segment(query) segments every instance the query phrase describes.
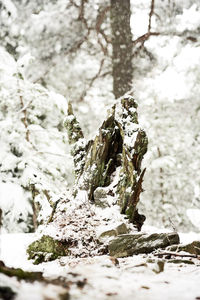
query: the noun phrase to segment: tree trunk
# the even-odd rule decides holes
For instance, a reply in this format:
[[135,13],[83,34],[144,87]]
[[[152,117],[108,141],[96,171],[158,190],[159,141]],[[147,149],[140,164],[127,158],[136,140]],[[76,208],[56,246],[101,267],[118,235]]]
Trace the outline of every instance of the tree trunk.
[[115,98],[119,98],[129,91],[131,88],[133,70],[132,61],[132,37],[130,25],[130,18],[131,14],[130,7],[130,0],[111,0],[111,13],[110,17],[111,19],[112,41],[112,45],[113,49],[112,58],[113,72],[112,70],[113,80],[113,91]]
[[142,183],[145,170],[141,171],[141,164],[143,157],[147,150],[148,140],[145,132],[138,125],[137,104],[133,98],[127,95],[119,100],[113,108],[108,117],[103,123],[95,139],[87,144],[84,140],[83,134],[80,126],[73,113],[71,104],[69,104],[68,116],[65,121],[65,125],[68,131],[69,142],[72,146],[71,152],[74,160],[76,180],[75,189],[75,195],[79,189],[87,191],[89,200],[94,201],[94,193],[97,188],[109,186],[112,182],[114,173],[119,166],[120,169],[119,176],[116,181],[116,190],[111,190],[117,200],[121,209],[121,213],[126,214],[130,221],[140,230],[145,218],[144,216],[138,213],[137,207],[142,189]]

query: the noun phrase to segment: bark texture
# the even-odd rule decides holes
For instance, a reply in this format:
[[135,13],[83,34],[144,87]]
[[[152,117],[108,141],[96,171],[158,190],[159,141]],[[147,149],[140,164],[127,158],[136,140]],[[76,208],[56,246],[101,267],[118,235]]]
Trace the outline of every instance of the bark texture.
[[113,91],[115,98],[119,98],[129,91],[131,88],[133,70],[132,61],[132,36],[130,24],[130,18],[131,14],[130,5],[130,0],[111,0],[111,9],[110,13],[112,36],[112,46],[113,50],[112,55],[112,63],[113,69],[112,73],[113,77]]
[[69,138],[69,143],[72,144],[72,152],[76,173],[75,194],[79,188],[87,191],[89,200],[94,201],[94,193],[97,188],[109,186],[112,182],[118,168],[118,174],[116,186],[111,191],[118,200],[121,209],[121,213],[126,214],[131,222],[140,230],[145,218],[144,216],[138,213],[137,207],[142,189],[142,182],[145,170],[141,171],[141,164],[143,157],[147,150],[147,146],[148,142],[146,134],[139,126],[138,122],[137,107],[136,101],[130,95],[118,100],[107,118],[99,129],[99,134],[95,137],[94,141],[85,142],[81,128],[73,114],[71,107],[66,118],[65,126],[67,127]]

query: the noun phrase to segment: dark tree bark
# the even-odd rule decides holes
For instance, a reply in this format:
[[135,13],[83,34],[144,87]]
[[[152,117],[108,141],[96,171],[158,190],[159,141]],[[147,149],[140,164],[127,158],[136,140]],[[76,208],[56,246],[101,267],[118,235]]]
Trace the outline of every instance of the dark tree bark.
[[112,41],[112,45],[113,49],[112,58],[113,72],[112,70],[113,80],[113,92],[116,99],[123,95],[131,89],[132,77],[133,71],[132,58],[131,60],[132,54],[132,37],[130,25],[130,18],[131,14],[130,7],[130,0],[111,0],[111,19]]

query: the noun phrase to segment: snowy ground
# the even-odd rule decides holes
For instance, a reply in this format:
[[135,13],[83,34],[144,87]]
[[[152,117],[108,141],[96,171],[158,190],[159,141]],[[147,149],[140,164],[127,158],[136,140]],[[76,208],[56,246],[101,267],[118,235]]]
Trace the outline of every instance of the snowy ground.
[[[5,234],[0,236],[1,247],[0,258],[8,267],[21,267],[25,270],[30,271],[42,271],[46,279],[54,279],[60,277],[64,277],[68,283],[69,289],[70,299],[111,299],[115,300],[128,299],[149,300],[164,299],[177,300],[182,299],[186,300],[199,299],[200,295],[200,261],[196,259],[192,259],[193,264],[180,263],[178,264],[165,262],[163,272],[157,273],[159,259],[151,255],[139,255],[127,258],[122,258],[117,261],[107,256],[102,256],[90,258],[79,258],[75,259],[64,257],[52,262],[44,263],[36,266],[26,259],[26,246],[35,238],[33,234]],[[10,278],[0,274],[0,286],[10,286],[17,295],[16,300],[68,299],[59,297],[69,290],[56,284],[36,282],[32,283],[28,283],[23,281],[19,282],[14,277]],[[200,234],[188,233],[190,234],[180,234],[181,242],[187,242],[199,239]],[[152,228],[146,228],[146,231],[152,231]]]

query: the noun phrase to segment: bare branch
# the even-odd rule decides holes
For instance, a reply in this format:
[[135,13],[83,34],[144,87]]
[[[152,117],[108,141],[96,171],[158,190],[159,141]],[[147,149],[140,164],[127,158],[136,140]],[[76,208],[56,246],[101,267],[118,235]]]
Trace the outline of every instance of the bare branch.
[[148,30],[149,33],[151,31],[152,21],[152,17],[154,13],[155,1],[156,0],[152,0],[151,3],[151,7],[149,15],[149,19]]
[[96,74],[94,77],[92,77],[87,88],[88,89],[84,91],[83,92],[79,100],[79,101],[83,101],[83,100],[87,93],[87,90],[90,89],[93,85],[96,80],[97,79],[99,78],[104,64],[105,59],[104,57],[101,61],[98,72]]
[[175,252],[167,251],[168,252],[164,252],[154,253],[154,256],[162,257],[164,256],[168,256],[172,257],[170,256],[185,257],[196,258],[200,260],[200,256],[199,255],[191,254],[183,254]]
[[149,36],[157,36],[161,34],[158,32],[151,32],[152,24],[152,17],[154,13],[155,4],[155,0],[151,0],[151,5],[150,9],[149,16],[148,28],[146,33],[135,40],[133,42],[134,47],[136,44],[141,43],[141,44],[137,50],[133,55],[134,56],[138,54],[140,50],[144,47],[145,42],[151,37]]
[[99,33],[101,29],[101,26],[103,22],[107,12],[109,11],[111,7],[110,6],[106,6],[98,15],[96,21],[96,29],[97,33]]

